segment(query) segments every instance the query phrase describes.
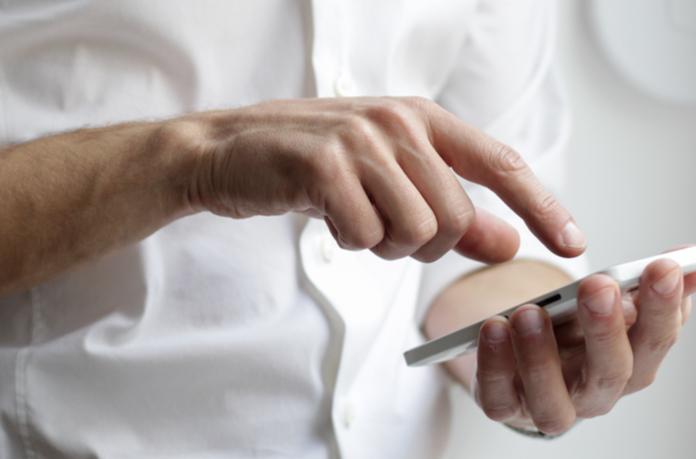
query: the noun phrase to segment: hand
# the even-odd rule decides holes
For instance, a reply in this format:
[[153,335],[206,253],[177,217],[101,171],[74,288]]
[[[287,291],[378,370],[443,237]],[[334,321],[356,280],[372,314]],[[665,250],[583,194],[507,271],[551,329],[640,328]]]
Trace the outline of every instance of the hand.
[[339,245],[348,249],[370,249],[379,256],[388,259],[410,256],[422,261],[433,261],[454,247],[466,256],[492,262],[508,260],[516,253],[520,239],[513,228],[489,214],[475,209],[450,168],[462,177],[490,188],[524,219],[537,236],[553,251],[564,256],[576,256],[584,250],[585,240],[568,213],[542,186],[518,153],[463,122],[434,103],[420,98],[360,98],[275,101],[230,111],[196,115],[171,122],[161,137],[176,149],[187,148],[197,151],[200,158],[189,193],[192,206],[237,218],[297,211],[324,218]]
[[571,427],[577,418],[589,418],[608,413],[621,396],[646,388],[654,381],[659,365],[674,342],[691,309],[690,295],[696,292],[696,274],[691,274],[683,278],[680,267],[671,260],[658,260],[647,267],[642,275],[639,290],[621,298],[618,285],[607,276],[595,275],[585,280],[579,288],[578,313],[574,320],[553,328],[545,311],[534,305],[525,305],[513,313],[509,321],[501,317],[492,318],[483,325],[479,341],[475,399],[490,418],[518,427],[535,427],[546,434],[559,434]]

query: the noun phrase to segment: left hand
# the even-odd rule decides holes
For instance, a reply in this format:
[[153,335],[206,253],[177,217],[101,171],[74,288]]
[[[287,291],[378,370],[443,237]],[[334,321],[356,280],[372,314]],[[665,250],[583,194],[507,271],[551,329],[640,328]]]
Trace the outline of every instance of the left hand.
[[679,266],[671,260],[658,260],[649,265],[642,274],[639,290],[622,298],[617,283],[607,276],[595,275],[582,282],[578,295],[578,311],[575,319],[554,328],[545,312],[536,305],[521,306],[509,319],[494,317],[483,324],[479,340],[477,373],[474,392],[476,400],[489,418],[518,427],[535,427],[546,434],[555,435],[568,430],[578,418],[589,418],[608,413],[621,396],[646,388],[654,381],[659,365],[674,342],[691,309],[690,295],[696,291],[696,274],[684,277]]

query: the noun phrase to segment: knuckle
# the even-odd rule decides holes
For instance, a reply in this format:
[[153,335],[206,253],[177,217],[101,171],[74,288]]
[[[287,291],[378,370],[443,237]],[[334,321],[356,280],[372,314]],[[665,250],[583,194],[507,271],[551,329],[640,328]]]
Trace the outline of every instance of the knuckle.
[[515,150],[506,144],[499,142],[493,142],[491,146],[491,152],[489,156],[492,170],[505,174],[513,174],[526,173],[528,169],[527,165],[522,156]]
[[317,181],[313,181],[309,186],[307,186],[305,191],[307,199],[312,206],[320,213],[327,212],[328,202],[326,191]]
[[487,368],[482,365],[478,367],[476,374],[477,376],[477,381],[482,385],[488,385],[492,384],[497,385],[505,383],[513,377],[513,374],[509,371],[504,371],[497,369],[491,368]]
[[376,123],[381,126],[395,127],[406,130],[410,126],[413,115],[413,111],[410,105],[400,100],[383,99],[377,104],[366,109],[366,118]]
[[343,152],[343,148],[341,143],[338,138],[328,137],[321,145],[317,147],[316,155],[305,155],[307,164],[320,172],[333,169],[338,162]]
[[351,247],[357,249],[371,249],[381,242],[383,238],[383,231],[378,229],[362,229],[363,225],[358,224],[353,231],[348,232],[343,238],[345,243]]
[[436,235],[438,228],[436,220],[431,217],[421,219],[417,224],[407,226],[403,228],[396,234],[394,238],[396,242],[409,246],[421,246],[428,242]]
[[350,114],[345,121],[345,127],[349,135],[357,137],[364,141],[371,142],[374,137],[375,131],[374,127],[371,121],[363,116],[356,114]]
[[344,149],[340,142],[336,140],[327,140],[321,147],[317,158],[310,158],[306,161],[309,170],[311,170],[318,181],[323,184],[332,184],[334,185],[342,183],[348,177],[348,169],[345,163]]
[[526,376],[529,381],[543,383],[548,381],[550,371],[553,365],[553,363],[547,359],[542,360],[538,360],[530,361],[526,362],[524,370],[523,370]]
[[[603,348],[610,348],[626,333],[622,325],[618,327],[608,327],[606,323],[595,323],[594,326],[601,329],[596,329],[591,332],[588,337],[589,338]],[[592,326],[587,328],[593,328]]]
[[545,192],[540,198],[535,201],[532,207],[532,213],[539,216],[543,218],[552,215],[558,211],[560,205],[556,198],[552,194]]
[[646,342],[646,346],[650,353],[661,355],[664,354],[676,343],[678,336],[677,332],[673,332],[668,334],[658,337],[649,338]]
[[439,223],[439,231],[448,236],[460,236],[464,235],[474,221],[475,215],[474,209],[469,206],[468,207],[452,213],[444,218]]
[[642,390],[652,385],[655,381],[657,376],[656,372],[652,371],[654,372],[649,372],[638,377],[633,378],[630,382],[630,386],[631,392]]
[[619,369],[607,374],[591,378],[589,382],[590,385],[600,391],[621,391],[626,385],[630,378],[632,373],[631,368],[627,368],[623,369]]
[[421,96],[409,96],[402,99],[409,105],[417,109],[427,110],[432,108],[433,105],[437,105],[431,99]]

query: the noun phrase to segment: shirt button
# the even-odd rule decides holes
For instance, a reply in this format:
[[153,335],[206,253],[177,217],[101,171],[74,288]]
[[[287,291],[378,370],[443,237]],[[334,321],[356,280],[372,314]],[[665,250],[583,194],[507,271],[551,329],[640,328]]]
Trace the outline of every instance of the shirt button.
[[333,238],[327,235],[322,238],[320,244],[320,253],[322,258],[326,263],[330,263],[334,260],[336,253],[337,247],[335,242]]
[[347,429],[351,428],[355,421],[355,408],[352,403],[348,402],[344,407],[342,417],[343,426]]
[[336,80],[334,85],[334,89],[336,96],[341,97],[351,96],[355,94],[355,88],[353,83],[350,78],[346,75],[340,75]]

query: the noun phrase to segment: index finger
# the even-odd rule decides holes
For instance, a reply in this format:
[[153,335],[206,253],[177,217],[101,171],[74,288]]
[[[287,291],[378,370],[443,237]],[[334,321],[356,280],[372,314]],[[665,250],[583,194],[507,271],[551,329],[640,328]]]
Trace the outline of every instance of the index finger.
[[541,183],[520,155],[512,148],[488,136],[481,131],[465,123],[435,104],[431,104],[426,111],[433,145],[442,158],[462,177],[491,189],[516,213],[522,218],[533,233],[551,250],[561,256],[570,257],[580,255],[586,247],[586,239],[570,214]]

